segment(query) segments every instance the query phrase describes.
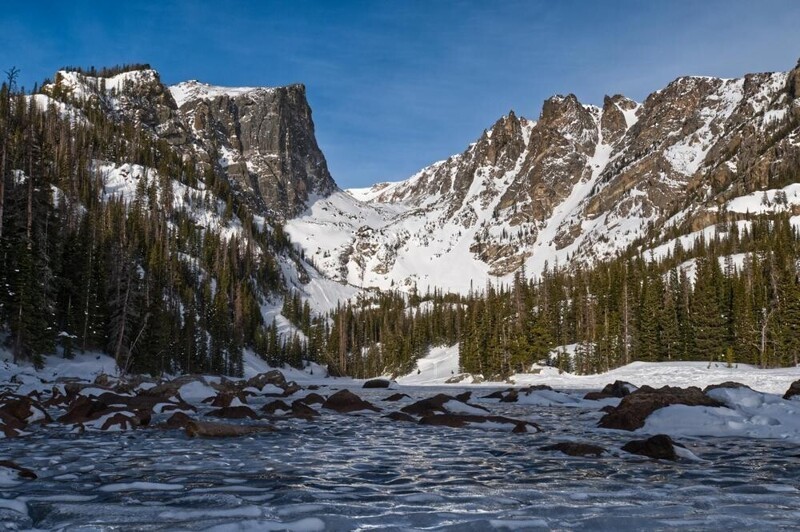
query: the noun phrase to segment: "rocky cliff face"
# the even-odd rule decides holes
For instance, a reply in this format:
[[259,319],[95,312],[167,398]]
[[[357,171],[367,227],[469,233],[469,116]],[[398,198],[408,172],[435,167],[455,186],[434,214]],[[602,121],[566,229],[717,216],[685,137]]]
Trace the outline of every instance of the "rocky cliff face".
[[222,88],[191,81],[169,88],[179,107],[180,114],[194,136],[196,144],[214,155],[234,183],[263,206],[284,216],[290,216],[303,212],[310,196],[326,196],[337,189],[328,171],[326,161],[316,142],[311,112],[303,84],[277,88]]
[[[606,97],[602,107],[581,104],[574,95],[548,98],[536,122],[508,113],[462,153],[424,169],[408,180],[352,192],[361,202],[343,197],[332,198],[314,212],[290,222],[289,228],[324,271],[359,285],[437,287],[465,291],[496,277],[506,279],[524,265],[528,274],[538,274],[546,267],[587,264],[614,256],[635,244],[655,245],[667,229],[690,232],[708,225],[734,198],[800,180],[800,68],[787,72],[752,74],[736,79],[682,77],[638,103],[620,95]],[[337,235],[320,244],[307,237],[311,227]]]
[[275,88],[240,88],[218,87],[192,81],[169,87],[164,86],[157,71],[146,69],[126,72],[108,77],[96,77],[76,72],[60,71],[53,84],[44,87],[45,92],[57,99],[96,104],[109,115],[127,119],[157,136],[168,141],[179,150],[191,151],[208,164],[218,165],[239,195],[240,199],[282,219],[296,215],[304,210],[310,197],[329,195],[337,188],[328,171],[325,159],[316,142],[313,122],[304,87],[299,85]]

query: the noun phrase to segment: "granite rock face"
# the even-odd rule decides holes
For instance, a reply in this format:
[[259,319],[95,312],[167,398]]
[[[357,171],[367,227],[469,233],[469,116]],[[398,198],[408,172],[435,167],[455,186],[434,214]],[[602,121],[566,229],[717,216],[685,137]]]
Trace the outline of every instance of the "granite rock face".
[[234,185],[259,205],[284,217],[291,217],[303,211],[311,195],[326,196],[335,190],[336,186],[328,171],[326,160],[317,144],[311,110],[308,104],[304,85],[299,84],[275,88],[230,89],[213,87],[191,80],[171,88],[172,93],[176,95],[181,117],[194,136],[196,146],[207,151],[213,162],[221,165]]
[[325,159],[316,142],[314,125],[304,85],[298,84],[281,87],[217,87],[191,80],[168,88],[162,81],[158,72],[151,69],[140,69],[104,77],[69,71],[57,72],[54,83],[43,86],[43,93],[59,100],[77,103],[78,107],[97,106],[110,117],[131,122],[159,139],[167,141],[181,153],[194,155],[201,161],[222,171],[241,200],[283,220],[304,211],[311,196],[327,196],[336,189]]

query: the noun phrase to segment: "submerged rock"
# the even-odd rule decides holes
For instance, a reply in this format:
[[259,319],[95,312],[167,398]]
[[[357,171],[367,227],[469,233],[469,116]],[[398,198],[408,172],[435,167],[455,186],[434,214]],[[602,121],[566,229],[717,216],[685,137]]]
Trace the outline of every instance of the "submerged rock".
[[192,437],[236,437],[249,435],[264,432],[271,432],[275,430],[273,427],[265,425],[236,425],[220,423],[215,423],[192,420],[186,424],[185,429],[187,436]]
[[602,417],[599,423],[599,427],[633,431],[643,426],[648,416],[653,412],[661,408],[676,404],[691,406],[719,407],[723,404],[707,396],[697,387],[682,388],[665,386],[659,389],[655,389],[648,386],[643,386],[636,391],[623,398],[619,405]]
[[325,403],[326,398],[319,394],[315,393],[310,393],[304,397],[295,400],[308,405],[317,404],[321,405]]
[[394,411],[389,414],[383,417],[396,421],[409,422],[417,423],[417,420],[413,417],[406,413],[398,411]]
[[31,470],[23,467],[11,461],[7,460],[0,460],[0,468],[4,468],[9,469],[15,471],[20,479],[31,480],[37,479],[39,477]]
[[622,447],[622,450],[630,453],[649,457],[655,459],[660,459],[678,461],[678,456],[675,450],[673,441],[668,435],[660,434],[643,440],[636,440],[629,442]]
[[585,456],[600,456],[607,451],[605,448],[590,444],[575,442],[561,442],[556,444],[540,447],[540,450],[547,451],[557,451],[570,456],[582,457]]
[[[214,396],[203,400],[202,402],[217,408],[230,407],[236,398],[240,404],[247,403],[246,396],[243,392],[237,392],[223,391]],[[233,406],[239,406],[238,404]]]
[[324,408],[336,411],[340,413],[348,413],[365,410],[377,412],[381,410],[368,402],[362,399],[348,390],[341,390],[328,398],[323,405]]
[[455,428],[466,427],[473,424],[483,424],[487,423],[513,426],[512,433],[524,433],[531,432],[530,428],[534,432],[539,432],[541,429],[538,425],[532,422],[514,419],[501,416],[489,416],[466,414],[451,414],[436,414],[424,416],[419,421],[419,425],[445,426]]
[[402,393],[396,393],[384,399],[384,401],[395,402],[400,400],[404,398],[410,398],[410,396],[406,394]]

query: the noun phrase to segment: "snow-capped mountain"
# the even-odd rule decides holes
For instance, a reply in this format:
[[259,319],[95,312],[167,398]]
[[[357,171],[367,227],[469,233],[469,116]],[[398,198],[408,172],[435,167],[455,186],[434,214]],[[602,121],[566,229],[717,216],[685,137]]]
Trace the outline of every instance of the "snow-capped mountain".
[[689,233],[714,223],[734,198],[797,181],[800,167],[800,66],[789,72],[750,74],[740,78],[682,77],[638,103],[619,95],[605,98],[602,107],[581,104],[574,95],[552,97],[546,101],[536,122],[510,113],[499,120],[462,153],[431,165],[405,181],[316,197],[305,212],[287,223],[289,235],[327,276],[362,286],[424,290],[435,288],[465,292],[496,279],[506,280],[523,267],[528,275],[537,275],[547,267],[585,265],[612,257],[636,245],[654,246],[666,237],[667,231]]
[[169,87],[165,86],[156,70],[141,68],[106,77],[71,71],[58,71],[54,82],[43,87],[43,95],[37,95],[43,107],[54,100],[62,106],[64,101],[81,102],[98,108],[109,116],[127,119],[186,153],[191,153],[207,164],[213,165],[226,176],[241,200],[282,219],[301,212],[305,207],[309,195],[329,195],[336,187],[328,171],[326,161],[316,142],[311,111],[306,99],[305,87],[299,84],[282,87],[221,87],[190,81]]

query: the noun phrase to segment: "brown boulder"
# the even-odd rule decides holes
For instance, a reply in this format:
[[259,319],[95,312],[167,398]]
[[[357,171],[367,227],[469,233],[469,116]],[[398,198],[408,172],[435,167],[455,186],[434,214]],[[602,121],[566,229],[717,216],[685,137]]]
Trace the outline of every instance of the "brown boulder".
[[500,402],[507,403],[518,402],[519,391],[512,389],[507,392],[502,398],[501,396]]
[[286,387],[287,382],[284,375],[278,370],[272,370],[268,372],[257,374],[246,381],[246,387],[254,387],[260,390],[267,384],[271,384],[282,388]]
[[230,419],[258,419],[258,415],[250,408],[246,406],[234,406],[232,407],[223,407],[206,413],[206,416]]
[[645,456],[656,459],[662,459],[676,461],[678,457],[675,451],[674,443],[668,435],[659,434],[644,440],[636,440],[629,442],[622,447],[622,450],[634,454]]
[[275,430],[273,427],[264,425],[255,426],[251,425],[234,425],[230,424],[205,422],[194,420],[186,423],[185,430],[188,437],[236,437],[249,435],[264,432],[271,432]]
[[723,404],[707,396],[697,387],[682,388],[665,386],[659,389],[655,389],[648,386],[644,386],[623,398],[619,405],[602,417],[599,423],[599,427],[633,431],[643,426],[648,416],[654,411],[667,406],[678,404],[690,406],[698,406],[719,407]]
[[585,400],[597,400],[609,398],[624,398],[637,388],[629,382],[617,380],[614,383],[608,384],[599,392],[589,392],[584,397]]
[[[283,396],[286,397],[290,396],[299,391],[303,389],[301,386],[293,381],[286,384],[284,388]],[[269,394],[266,395],[269,396]]]
[[99,428],[104,431],[113,429],[116,430],[127,430],[148,425],[150,421],[150,416],[148,413],[136,412],[126,412],[120,411],[107,417]]
[[189,422],[193,421],[191,417],[186,414],[182,412],[176,412],[165,422],[161,426],[162,428],[171,429],[185,429],[185,428]]
[[16,418],[4,413],[0,410],[0,430],[6,438],[9,438],[19,436],[26,426],[27,425]]
[[269,415],[275,415],[276,411],[280,410],[284,412],[288,412],[291,411],[291,407],[288,404],[281,400],[273,400],[273,401],[264,405],[261,409],[261,411]]
[[783,399],[790,399],[795,396],[800,395],[800,380],[797,380],[790,385],[790,387],[787,391],[783,396]]
[[295,400],[292,404],[291,409],[292,416],[297,418],[309,420],[320,415],[318,412],[299,400]]
[[9,417],[16,419],[25,425],[32,422],[46,423],[52,421],[42,404],[26,396],[11,394],[5,394],[0,400],[0,412],[2,412],[4,418]]
[[19,478],[29,480],[38,479],[37,475],[31,470],[20,466],[12,461],[6,460],[0,460],[0,467],[4,468],[11,469],[17,472]]
[[348,390],[341,390],[328,398],[325,402],[322,407],[336,411],[340,413],[347,413],[364,410],[369,410],[377,412],[381,410],[368,402],[362,399]]
[[445,394],[438,394],[432,397],[418,401],[401,409],[401,411],[410,414],[423,417],[438,414],[446,414],[451,413],[445,405],[449,402],[453,401],[488,412],[485,408],[473,405],[460,401],[453,397]]
[[205,398],[202,402],[204,403],[217,408],[230,407],[234,399],[237,398],[242,403],[247,403],[245,393],[239,392],[222,391],[217,393],[214,397]]
[[315,393],[310,393],[304,397],[296,400],[308,405],[315,404],[319,404],[321,405],[325,403],[326,399],[322,395]]
[[382,388],[389,388],[391,382],[387,379],[377,378],[379,379],[372,379],[367,381],[363,383],[363,388],[367,389]]
[[183,375],[170,381],[166,381],[158,384],[148,389],[139,391],[138,396],[145,396],[173,397],[177,395],[180,388],[185,385],[194,382],[199,382],[205,385],[208,384],[204,378],[200,375]]
[[540,450],[545,451],[557,451],[570,456],[578,456],[580,457],[593,455],[594,456],[600,456],[607,451],[605,448],[596,445],[574,442],[561,442],[556,444],[541,447]]

